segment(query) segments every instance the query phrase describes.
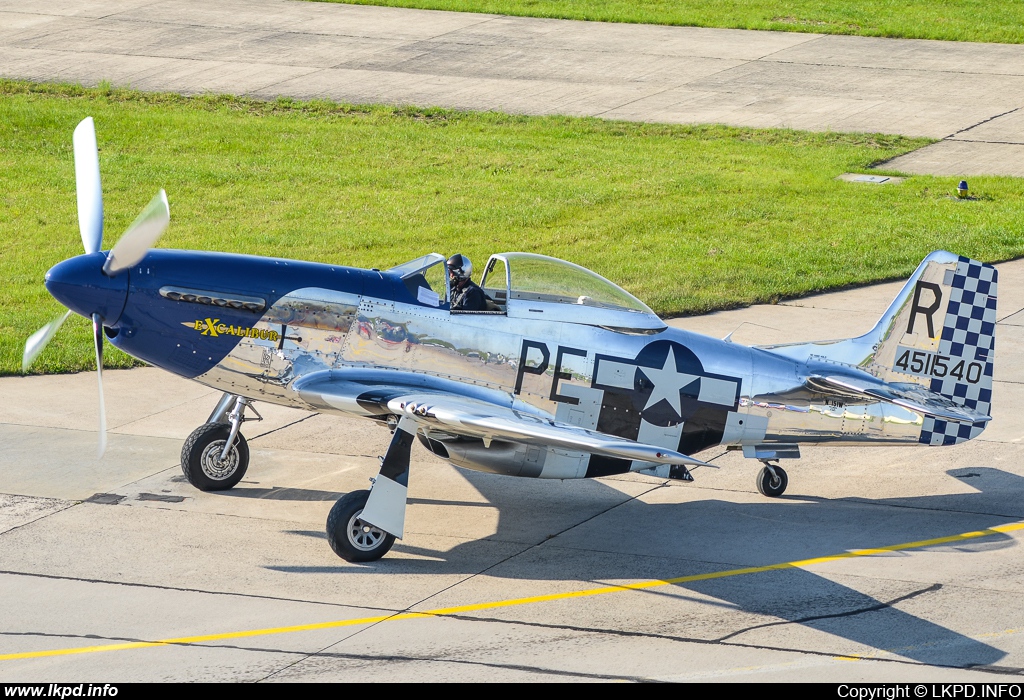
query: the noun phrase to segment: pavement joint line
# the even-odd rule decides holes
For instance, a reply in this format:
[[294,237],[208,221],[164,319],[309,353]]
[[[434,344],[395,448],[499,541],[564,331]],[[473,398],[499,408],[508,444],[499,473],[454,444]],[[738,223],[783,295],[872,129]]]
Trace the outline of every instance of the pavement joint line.
[[165,413],[180,407],[192,401],[204,399],[215,395],[217,391],[212,391],[194,399],[186,399],[166,408],[151,414],[137,418],[133,418],[125,422],[115,426],[108,426],[108,431],[112,431],[122,429],[134,424]]
[[643,590],[664,586],[812,566],[873,555],[922,548],[1024,530],[1024,520],[981,530],[971,531],[943,537],[872,548],[846,551],[841,553],[787,562],[633,583],[504,600],[448,607],[419,612],[409,612],[305,624],[163,639],[155,641],[137,642],[0,654],[0,661],[38,658],[139,649],[163,646],[188,645],[216,641],[331,629],[396,621],[440,617],[540,603],[574,599],[621,592]]
[[640,96],[634,99],[608,108],[608,109],[595,113],[593,116],[598,118],[602,117],[610,112],[624,108],[634,103],[649,99],[677,89],[683,85],[675,86],[667,87],[661,90]]
[[504,15],[486,15],[482,20],[464,26],[452,29],[424,39],[413,40],[409,43],[417,43],[423,41],[435,41],[443,37],[461,32],[468,29],[472,29],[491,22],[502,19],[506,19],[510,16]]
[[[19,423],[6,421],[0,423],[0,427],[8,426],[21,427],[49,430],[96,434],[97,428],[80,428],[61,426],[42,425],[31,423]],[[179,438],[154,435],[140,435],[133,433],[128,433],[114,432],[126,426],[120,426],[116,428],[108,428],[107,432],[108,436],[113,435],[128,437],[135,437],[148,438],[163,440],[173,440],[181,442]]]
[[[248,91],[244,96],[257,100],[271,101],[274,99],[260,94],[272,89],[276,86],[301,78],[307,78],[326,71],[327,70],[336,70],[339,66],[332,66],[325,68],[313,68],[304,74],[286,77],[263,86]],[[313,97],[301,98],[305,100],[316,99],[330,99],[324,97],[322,92]],[[271,64],[274,65],[285,65],[283,64]]]
[[[218,69],[232,66],[234,62],[227,60],[186,56],[172,56],[143,53],[130,53],[103,51],[82,52],[74,49],[50,48],[37,49],[33,48],[13,47],[23,50],[55,53],[56,54],[86,54],[108,58],[130,57],[135,58],[160,59],[166,62],[182,61],[182,62],[215,64],[210,66],[211,69]],[[288,68],[308,68],[310,73],[291,78],[299,77],[324,70],[325,69],[305,66],[298,66],[288,63],[279,63],[256,61],[245,65],[250,67],[255,66],[283,67]],[[24,80],[28,82],[51,84],[63,84],[71,81],[53,80],[41,80],[10,78],[14,80]],[[158,90],[148,90],[148,92],[161,93],[172,93],[177,91],[170,89],[160,89]],[[74,81],[80,84],[82,81]]]
[[1004,116],[1011,114],[1020,110],[1022,107],[1017,107],[999,114],[997,114],[982,120],[970,126],[961,129],[946,137],[943,140],[951,139],[957,135],[965,132]]
[[5,530],[0,530],[0,536],[2,536],[28,526],[48,517],[62,512],[79,504],[79,501],[69,501],[66,505],[54,511],[49,512],[32,519],[32,520],[18,524]]
[[[7,570],[0,569],[0,576],[15,576],[81,583],[120,586],[206,595],[232,597],[244,599],[265,600],[277,602],[309,604],[316,606],[351,608],[371,610],[380,610],[368,605],[313,600],[306,598],[296,598],[229,591],[221,591],[197,588],[177,587],[164,585],[125,581],[67,576],[34,572]],[[1,634],[11,634],[9,631]]]
[[161,4],[158,2],[151,2],[131,8],[121,9],[120,8],[111,13],[90,19],[105,19],[115,17],[125,13],[139,10]]
[[[771,60],[770,57],[782,52],[790,50],[797,47],[802,47],[810,43],[823,40],[830,35],[822,34],[807,33],[807,38],[791,45],[779,48],[775,50],[752,59],[746,59],[746,63],[750,63],[765,60]],[[776,60],[775,62],[785,62]]]
[[961,138],[954,138],[951,136],[942,140],[942,142],[963,143],[982,143],[1000,145],[1024,145],[1024,141],[999,141],[985,140]]
[[[722,643],[739,636],[770,627],[798,624],[805,624],[816,621],[852,617],[893,608],[897,604],[914,598],[941,590],[943,586],[941,583],[936,583],[908,593],[888,601],[879,601],[875,604],[841,612],[815,615],[790,620],[785,619],[754,625],[739,629],[719,638],[715,641]],[[887,652],[893,650],[881,650]]]
[[290,422],[286,424],[251,437],[247,440],[252,441],[293,426],[317,416],[321,414],[316,412],[312,412],[307,415]]
[[[958,70],[911,67],[859,65],[850,64],[791,60],[768,59],[761,58],[753,61],[768,60],[776,64],[850,69],[855,70],[930,73],[936,73],[969,76],[993,76],[1018,78],[1022,77],[1021,73],[1005,72],[982,72]],[[1001,115],[996,115],[985,120],[993,119]],[[761,31],[759,30],[747,30],[751,31]]]

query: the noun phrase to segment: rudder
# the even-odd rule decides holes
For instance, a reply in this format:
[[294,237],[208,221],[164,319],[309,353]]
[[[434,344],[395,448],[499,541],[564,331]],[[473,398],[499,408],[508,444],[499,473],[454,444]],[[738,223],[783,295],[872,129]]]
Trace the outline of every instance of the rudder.
[[[998,271],[992,266],[960,256],[954,270],[946,271],[943,282],[948,281],[949,298],[938,348],[938,356],[950,356],[949,368],[943,377],[932,375],[930,390],[959,404],[991,416],[992,387],[997,295]],[[960,443],[980,435],[987,423],[962,424],[926,417],[919,441],[931,445],[948,445]]]

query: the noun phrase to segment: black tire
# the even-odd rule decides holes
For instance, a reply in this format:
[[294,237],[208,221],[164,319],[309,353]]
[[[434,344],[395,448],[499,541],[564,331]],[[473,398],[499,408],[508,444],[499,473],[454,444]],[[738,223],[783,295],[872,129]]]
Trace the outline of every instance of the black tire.
[[184,475],[193,486],[202,491],[216,491],[231,489],[242,479],[247,469],[250,457],[247,442],[242,434],[238,433],[233,446],[223,464],[219,463],[219,456],[230,433],[231,425],[216,423],[207,423],[199,427],[188,437],[183,446],[181,456],[181,466]]
[[771,472],[767,467],[763,467],[760,471],[757,477],[757,487],[759,492],[763,495],[769,497],[779,497],[784,493],[788,485],[788,476],[784,469],[779,466],[773,466],[777,477],[773,477]]
[[358,519],[366,504],[370,493],[367,489],[349,493],[338,500],[332,508],[327,519],[326,529],[328,541],[334,552],[343,559],[350,562],[365,562],[376,561],[385,555],[392,547],[397,538]]

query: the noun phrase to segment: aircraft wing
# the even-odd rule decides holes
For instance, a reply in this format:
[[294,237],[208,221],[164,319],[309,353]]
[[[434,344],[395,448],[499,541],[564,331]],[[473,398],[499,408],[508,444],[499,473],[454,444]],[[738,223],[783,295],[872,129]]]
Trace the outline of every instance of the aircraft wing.
[[330,409],[365,415],[389,414],[409,417],[422,427],[460,436],[532,445],[567,449],[616,458],[664,464],[710,466],[705,462],[669,449],[604,434],[476,397],[457,394],[420,386],[405,386],[395,381],[397,373],[391,373],[388,383],[369,384],[364,381],[348,381],[337,378],[299,383],[296,387],[300,397],[315,410]]
[[489,440],[494,439],[527,444],[558,447],[618,458],[667,464],[711,466],[704,462],[674,451],[600,433],[532,414],[498,406],[470,398],[429,394],[422,394],[393,398],[388,403],[390,409],[398,415],[407,415],[426,427],[434,427],[447,432]]
[[814,375],[808,378],[807,383],[813,389],[827,393],[867,397],[888,402],[942,420],[970,423],[991,421],[991,417],[970,408],[957,404],[942,396],[915,384],[893,384],[845,375]]

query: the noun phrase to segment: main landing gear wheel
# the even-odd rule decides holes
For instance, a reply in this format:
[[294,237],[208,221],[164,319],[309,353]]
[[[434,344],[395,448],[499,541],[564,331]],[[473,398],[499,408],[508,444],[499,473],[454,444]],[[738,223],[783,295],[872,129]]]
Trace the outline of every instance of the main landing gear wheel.
[[[766,465],[760,471],[757,477],[757,487],[759,492],[763,495],[769,497],[779,497],[784,493],[788,485],[788,476],[784,469],[779,466],[775,465],[770,466]],[[775,472],[773,476],[772,469]]]
[[184,443],[181,456],[181,465],[184,475],[193,486],[203,491],[227,490],[235,486],[243,477],[247,469],[249,461],[249,450],[245,439],[239,432],[225,459],[221,459],[224,447],[231,431],[231,425],[219,423],[206,423],[195,430]]
[[390,550],[395,541],[395,537],[363,521],[359,518],[369,498],[370,490],[361,490],[346,494],[336,502],[328,515],[326,529],[328,541],[331,547],[338,556],[350,562],[368,562],[378,560]]

